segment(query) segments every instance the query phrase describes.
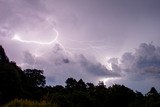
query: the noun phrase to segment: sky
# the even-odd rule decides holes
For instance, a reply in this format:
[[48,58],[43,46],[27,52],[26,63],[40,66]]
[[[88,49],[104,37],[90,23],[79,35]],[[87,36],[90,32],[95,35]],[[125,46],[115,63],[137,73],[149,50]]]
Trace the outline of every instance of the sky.
[[145,93],[153,86],[160,90],[160,30],[160,0],[0,0],[0,43],[4,48],[9,59],[16,62],[22,69],[30,68],[31,69],[35,68],[44,70],[44,75],[46,76],[47,84],[52,85],[60,84],[64,85],[67,78],[72,77],[78,79],[82,78],[86,82],[92,82],[96,84],[100,81],[104,81],[107,87],[114,84],[122,84],[131,88]]

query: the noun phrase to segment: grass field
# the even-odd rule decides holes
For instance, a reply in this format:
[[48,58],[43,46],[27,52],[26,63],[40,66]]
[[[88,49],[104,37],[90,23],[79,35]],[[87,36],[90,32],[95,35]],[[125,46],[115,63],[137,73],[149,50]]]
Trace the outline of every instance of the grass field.
[[20,99],[16,99],[2,106],[0,106],[1,107],[59,107],[56,103],[52,103],[44,101],[39,102],[35,101],[27,100]]

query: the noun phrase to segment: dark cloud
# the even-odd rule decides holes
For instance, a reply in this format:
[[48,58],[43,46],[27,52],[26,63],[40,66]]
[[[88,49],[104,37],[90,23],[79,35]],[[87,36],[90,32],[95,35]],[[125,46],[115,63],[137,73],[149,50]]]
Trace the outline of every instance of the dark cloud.
[[82,68],[83,68],[88,72],[95,75],[95,76],[106,77],[106,78],[109,77],[114,77],[119,76],[118,72],[115,72],[117,73],[110,71],[112,70],[108,70],[105,66],[98,62],[94,62],[90,60],[87,60],[82,54],[80,57],[80,63]]
[[112,72],[118,72],[120,75],[118,79],[114,79],[112,78],[107,81],[106,80],[106,84],[111,85],[116,83],[121,84],[127,85],[127,86],[132,88],[143,92],[143,93],[147,92],[150,87],[154,86],[159,89],[160,89],[159,85],[160,85],[159,81],[160,79],[160,47],[158,46],[156,46],[152,43],[141,43],[139,47],[137,48],[132,52],[128,52],[124,53],[120,59],[119,61],[118,58],[112,58],[108,60],[108,64],[109,62],[111,64]]
[[122,57],[122,62],[121,60],[122,64],[121,64],[123,71],[124,69],[124,72],[134,73],[144,76],[146,76],[146,79],[150,77],[153,78],[160,76],[160,48],[158,45],[157,47],[155,46],[151,43],[149,44],[143,43],[138,47],[140,48],[136,49],[134,53],[125,53]]
[[[47,82],[50,84],[54,84],[59,83],[63,84],[66,78],[70,77],[79,78],[77,79],[81,78],[85,79],[87,81],[92,82],[96,82],[92,80],[96,80],[100,78],[118,77],[120,76],[118,72],[112,72],[112,71],[107,69],[104,65],[100,64],[98,61],[89,59],[84,56],[85,55],[79,54],[73,54],[71,55],[66,52],[60,45],[56,44],[52,49],[50,52],[48,52],[42,56],[38,57],[36,57],[30,53],[29,52],[25,52],[24,55],[25,61],[24,59],[25,64],[23,68],[27,68],[27,67],[31,68],[35,67],[40,69],[41,67],[44,71],[45,69],[45,74],[47,78]],[[53,80],[55,81],[50,81]]]
[[108,61],[108,63],[115,64],[117,65],[118,63],[118,58],[110,58]]

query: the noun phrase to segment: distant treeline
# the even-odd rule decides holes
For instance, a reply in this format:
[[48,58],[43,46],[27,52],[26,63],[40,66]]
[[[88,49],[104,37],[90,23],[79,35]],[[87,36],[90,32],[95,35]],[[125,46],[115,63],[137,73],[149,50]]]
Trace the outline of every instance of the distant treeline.
[[160,95],[154,87],[152,87],[150,91],[144,95],[140,92],[135,92],[131,89],[128,88],[123,85],[118,85],[116,84],[107,88],[104,84],[105,83],[101,82],[100,81],[98,85],[94,85],[93,83],[86,83],[81,79],[77,81],[77,80],[73,78],[69,78],[65,81],[66,85],[64,86],[59,85],[53,86],[47,86],[46,84],[45,77],[43,74],[43,70],[31,69],[22,70],[21,68],[17,66],[15,62],[9,61],[9,58],[7,57],[5,52],[2,46],[0,46],[0,104],[3,106],[8,107],[19,106],[24,107],[22,106],[31,107],[42,107],[40,106],[47,107],[160,107]]

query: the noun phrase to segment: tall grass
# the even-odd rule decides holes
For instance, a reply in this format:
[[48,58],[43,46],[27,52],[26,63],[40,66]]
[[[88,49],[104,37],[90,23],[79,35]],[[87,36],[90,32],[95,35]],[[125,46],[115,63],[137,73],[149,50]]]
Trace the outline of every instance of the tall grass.
[[59,107],[56,103],[52,103],[44,101],[39,102],[35,101],[27,100],[20,99],[16,99],[12,101],[3,106],[0,107]]

